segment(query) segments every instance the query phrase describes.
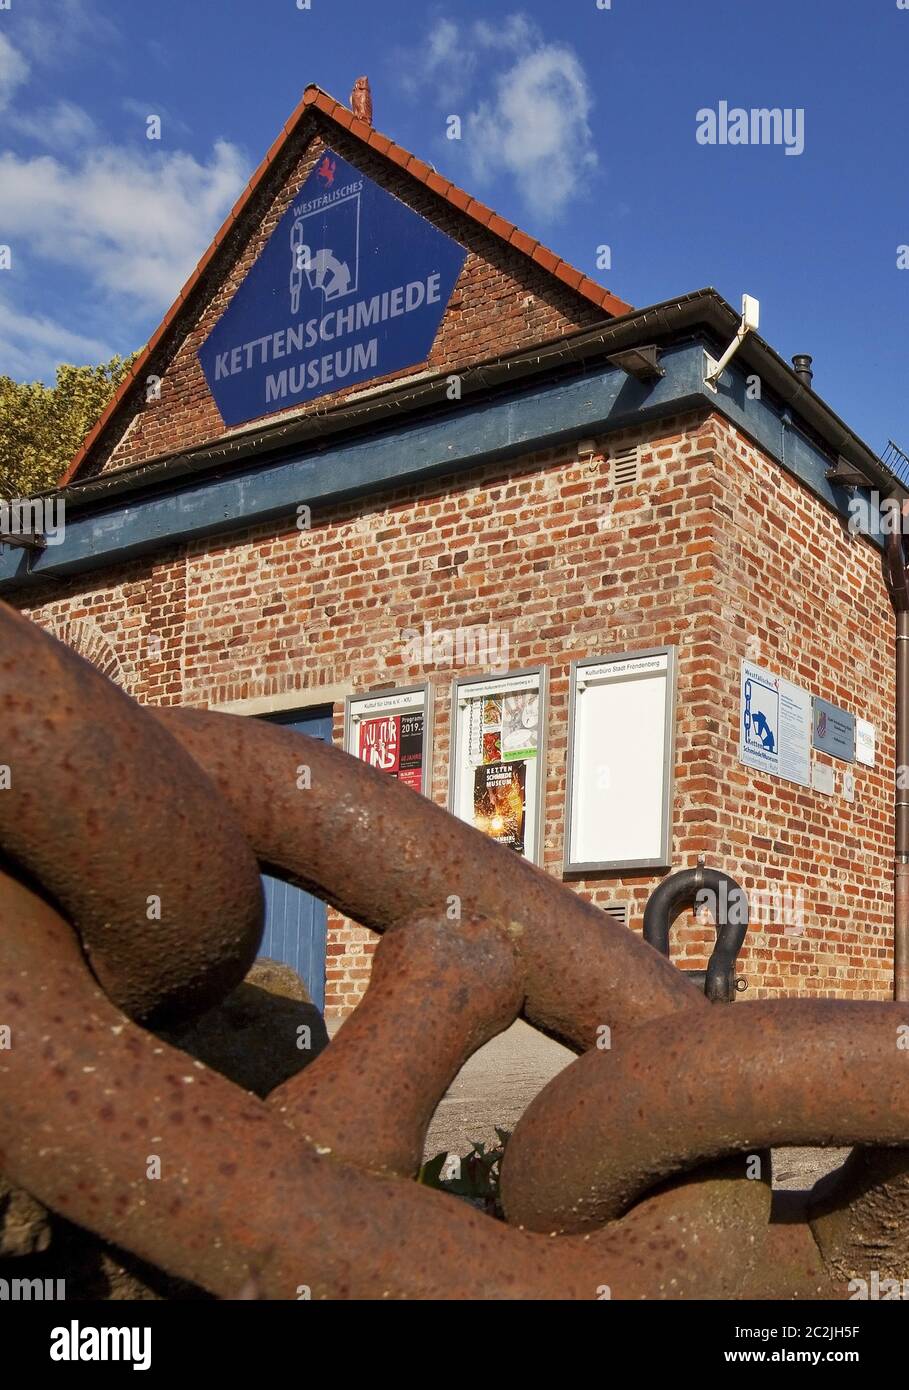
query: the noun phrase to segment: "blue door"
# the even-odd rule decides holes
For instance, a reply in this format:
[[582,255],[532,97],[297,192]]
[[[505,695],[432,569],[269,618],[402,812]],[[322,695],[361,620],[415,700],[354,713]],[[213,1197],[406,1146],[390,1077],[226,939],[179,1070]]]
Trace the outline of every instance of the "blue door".
[[[306,892],[269,876],[262,876],[265,895],[265,925],[260,955],[289,964],[302,978],[313,1001],[320,1010],[324,1010],[327,908],[324,903]],[[332,731],[332,713],[324,710],[299,712],[268,720],[309,736],[331,743]]]

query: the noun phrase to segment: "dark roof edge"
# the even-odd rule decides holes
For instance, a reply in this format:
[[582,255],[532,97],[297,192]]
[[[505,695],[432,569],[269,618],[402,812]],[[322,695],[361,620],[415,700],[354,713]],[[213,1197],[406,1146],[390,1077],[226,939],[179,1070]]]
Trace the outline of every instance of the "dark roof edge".
[[[460,378],[462,406],[469,397],[629,347],[652,342],[661,343],[698,328],[707,330],[723,345],[734,337],[741,318],[715,289],[708,288],[610,320],[594,329],[587,328],[506,357],[493,359],[458,372],[441,371],[415,385],[376,389],[367,398],[298,419],[253,428],[214,444],[73,482],[59,492],[73,510],[128,495],[258,457],[267,457],[310,441],[317,443],[342,433],[385,424],[409,414],[447,402],[450,378]],[[752,366],[767,386],[806,423],[837,456],[842,456],[884,492],[907,496],[906,490],[879,458],[761,337],[751,332],[740,350],[738,359]]]

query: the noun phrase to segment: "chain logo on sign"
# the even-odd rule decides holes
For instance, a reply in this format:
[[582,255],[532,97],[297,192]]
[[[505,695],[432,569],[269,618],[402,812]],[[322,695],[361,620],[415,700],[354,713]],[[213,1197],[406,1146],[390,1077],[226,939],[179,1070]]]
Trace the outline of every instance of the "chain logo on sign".
[[777,753],[775,730],[778,719],[778,692],[749,676],[744,684],[743,721],[744,747],[748,750],[758,750],[772,755]]
[[320,290],[326,303],[338,300],[357,290],[359,277],[360,196],[358,192],[334,203],[331,207],[295,217],[290,233],[291,267],[289,291],[292,315],[299,312],[304,280],[312,291]]

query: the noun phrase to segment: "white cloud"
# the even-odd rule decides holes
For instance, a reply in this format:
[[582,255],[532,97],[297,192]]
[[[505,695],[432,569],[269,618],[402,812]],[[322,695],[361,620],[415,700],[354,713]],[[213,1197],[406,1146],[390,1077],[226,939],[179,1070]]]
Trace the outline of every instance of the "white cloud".
[[219,140],[207,162],[200,162],[189,154],[104,147],[89,150],[70,165],[48,155],[24,159],[11,152],[0,153],[0,186],[3,190],[4,238],[35,256],[69,267],[87,289],[94,287],[130,304],[133,310],[161,310],[171,302],[246,180],[246,162],[237,147]]
[[[40,7],[25,6],[17,22],[15,47],[0,31],[0,103],[6,132],[40,142],[51,153],[28,156],[8,148],[0,153],[0,203],[3,241],[11,245],[17,277],[0,276],[0,359],[3,371],[21,379],[52,380],[59,361],[94,363],[107,360],[118,346],[124,352],[148,335],[148,317],[160,314],[172,301],[247,179],[247,159],[233,144],[219,141],[205,158],[158,147],[142,139],[126,147],[103,142],[89,113],[65,98],[25,107],[19,92],[34,70],[68,68],[87,50],[105,50],[106,65],[114,64],[124,44],[117,24],[106,17],[97,0],[42,0]],[[171,122],[171,140],[179,123]]]
[[466,160],[471,181],[480,186],[501,177],[511,179],[534,215],[547,220],[560,214],[598,163],[588,119],[593,102],[589,79],[577,54],[564,43],[547,43],[538,25],[525,14],[515,13],[492,23],[483,19],[466,26],[437,13],[424,45],[409,57],[411,94],[434,101],[447,115],[461,115],[463,131],[460,149],[448,147]]
[[17,114],[9,119],[10,127],[55,150],[59,150],[78,145],[88,145],[97,139],[97,129],[92,119],[82,107],[65,100],[60,100],[52,106],[38,109],[33,112]]
[[18,380],[41,380],[49,384],[53,380],[57,365],[64,360],[78,365],[99,363],[110,359],[114,349],[100,340],[74,332],[47,316],[20,313],[0,299],[0,361],[3,365],[3,374]]
[[533,21],[521,14],[510,15],[494,25],[481,19],[463,28],[458,22],[437,14],[433,19],[427,36],[420,48],[404,51],[400,65],[403,75],[400,79],[404,88],[414,95],[430,91],[436,104],[458,113],[457,103],[467,99],[472,87],[479,77],[487,77],[495,58],[525,50],[534,43],[542,42],[541,33]]
[[35,63],[52,67],[65,66],[77,55],[89,47],[94,50],[116,47],[120,41],[120,30],[95,0],[41,0],[41,5],[23,5],[17,17],[17,35],[21,36],[22,48]]
[[30,69],[29,64],[4,34],[0,33],[0,110],[6,109],[15,93],[28,77]]
[[514,178],[528,206],[540,217],[559,214],[576,193],[580,179],[598,164],[588,121],[592,100],[585,73],[573,51],[559,44],[540,47],[521,57],[497,79],[494,98],[482,102],[468,114],[464,138],[465,152],[475,178],[481,182],[500,174]]
[[476,21],[471,29],[471,36],[475,44],[481,47],[510,52],[521,52],[542,44],[542,33],[537,24],[526,15],[516,13],[493,25],[484,20]]
[[430,32],[426,62],[427,67],[432,74],[436,74],[439,70],[450,62],[454,62],[458,54],[459,34],[458,26],[452,21],[442,18]]
[[400,50],[397,63],[400,85],[411,97],[418,98],[427,88],[431,88],[434,101],[441,107],[450,106],[460,98],[467,86],[472,57],[461,49],[461,32],[456,22],[443,18],[432,24],[423,48],[419,50],[407,49]]

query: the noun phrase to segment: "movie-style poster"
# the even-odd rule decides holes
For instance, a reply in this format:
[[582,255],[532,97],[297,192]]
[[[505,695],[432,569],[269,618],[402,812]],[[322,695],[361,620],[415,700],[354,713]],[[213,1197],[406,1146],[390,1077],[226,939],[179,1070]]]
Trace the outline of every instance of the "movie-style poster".
[[395,778],[418,792],[422,791],[424,711],[363,720],[360,725],[358,757],[362,760]]
[[523,854],[525,846],[526,788],[526,762],[520,761],[484,764],[474,770],[474,826],[498,842]]

